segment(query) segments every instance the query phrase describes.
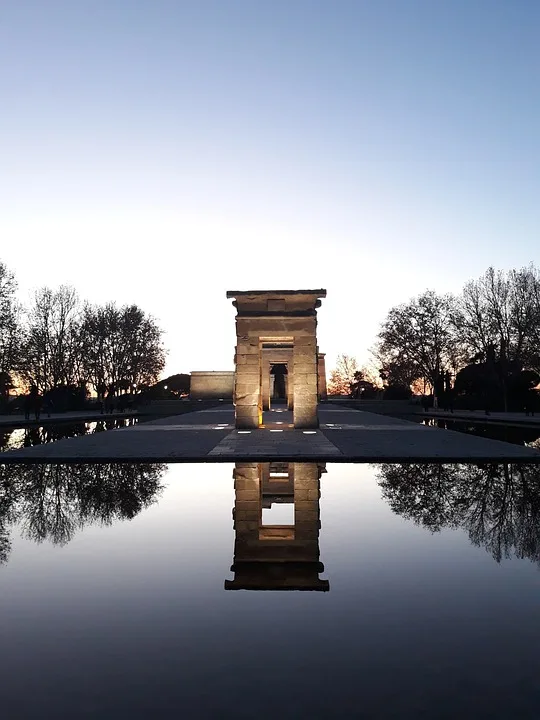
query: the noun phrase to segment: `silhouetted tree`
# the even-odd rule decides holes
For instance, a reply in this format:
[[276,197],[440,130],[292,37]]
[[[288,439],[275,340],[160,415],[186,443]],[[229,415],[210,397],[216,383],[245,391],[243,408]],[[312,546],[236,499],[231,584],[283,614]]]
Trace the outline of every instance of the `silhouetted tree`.
[[189,374],[176,374],[165,378],[147,388],[141,387],[142,394],[146,400],[162,398],[177,398],[183,395],[189,394],[190,388],[190,382],[191,378]]
[[14,274],[8,270],[4,263],[0,262],[0,396],[6,397],[12,384],[12,375],[17,366],[20,348],[21,328],[20,307],[16,300],[17,285]]
[[464,287],[458,301],[454,321],[459,334],[460,342],[469,357],[479,355],[485,358],[492,346],[498,357],[503,352],[510,363],[516,362],[522,367],[533,348],[535,336],[539,328],[540,318],[538,304],[540,284],[539,272],[531,265],[530,267],[506,272],[496,271],[491,266],[479,279],[470,281]]
[[0,371],[0,401],[7,401],[9,395],[9,391],[15,387],[10,374],[4,371]]
[[175,374],[164,379],[158,383],[164,387],[166,386],[169,391],[179,396],[189,394],[191,377],[189,374],[181,373],[179,374]]
[[[540,324],[539,300],[540,296],[540,279],[537,269],[531,267],[497,273],[491,266],[483,276],[466,284],[457,305],[454,321],[464,353],[470,357],[481,358],[486,365],[484,374],[495,374],[504,410],[508,409],[508,391],[511,377],[528,365],[531,370],[535,368],[534,359],[537,353]],[[491,367],[488,367],[492,355]]]
[[43,392],[59,385],[77,385],[84,380],[82,367],[79,337],[80,333],[80,301],[74,288],[64,285],[55,290],[45,287],[36,291],[33,302],[27,313],[27,323],[19,366],[19,373],[28,385],[35,385]]
[[[454,390],[458,398],[463,396],[467,401],[467,405],[470,409],[505,410],[521,411],[535,409],[537,402],[537,392],[533,389],[540,383],[540,374],[531,370],[520,370],[518,365],[514,363],[501,367],[500,361],[492,359],[487,361],[471,363],[460,370],[456,376]],[[504,376],[504,385],[502,380]]]
[[147,387],[156,382],[165,364],[165,352],[162,342],[162,332],[155,320],[136,305],[127,305],[119,308],[113,302],[102,306],[82,305],[74,288],[65,284],[56,289],[43,287],[36,291],[30,306],[23,312],[15,297],[17,287],[14,275],[0,261],[0,404],[6,405],[10,389],[19,381],[27,388],[34,386],[46,397],[52,398],[51,391],[57,392],[55,399],[56,409],[74,409],[86,396],[89,383],[101,397],[107,392],[114,394],[133,392],[134,388]]
[[381,366],[379,371],[379,375],[383,383],[383,388],[396,387],[402,387],[410,389],[411,385],[418,379],[418,368],[416,364],[411,361],[407,361],[403,356],[397,356],[395,360],[388,360],[388,357],[381,357],[377,348],[373,352]]
[[452,319],[455,303],[454,297],[447,295],[441,296],[432,291],[428,291],[406,303],[391,309],[381,327],[376,354],[381,361],[383,368],[398,368],[402,366],[417,378],[425,378],[433,389],[438,378],[448,369],[455,367],[457,346]]
[[376,397],[377,393],[380,389],[380,383],[373,373],[365,367],[363,367],[354,373],[354,379],[350,386],[350,393],[352,398],[359,399],[372,399]]
[[162,332],[153,318],[147,315],[136,305],[126,306],[119,308],[113,303],[109,303],[104,306],[85,305],[81,326],[82,365],[86,376],[96,391],[100,395],[113,386],[116,392],[122,389],[127,390],[154,383],[165,365],[165,351],[162,344]]

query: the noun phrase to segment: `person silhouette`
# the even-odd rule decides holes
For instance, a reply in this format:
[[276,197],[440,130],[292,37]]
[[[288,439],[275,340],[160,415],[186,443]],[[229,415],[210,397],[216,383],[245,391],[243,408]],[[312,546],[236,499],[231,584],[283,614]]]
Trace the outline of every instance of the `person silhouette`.
[[38,387],[32,384],[30,391],[29,398],[30,396],[30,408],[34,413],[35,419],[39,421],[41,411],[42,399],[40,395]]
[[110,384],[107,394],[105,398],[105,413],[112,414],[115,408],[115,388],[114,384]]
[[36,420],[39,419],[41,407],[41,398],[38,389],[36,385],[32,385],[30,389],[29,393],[24,400],[24,404],[25,420],[29,420],[31,412],[34,412],[35,418]]

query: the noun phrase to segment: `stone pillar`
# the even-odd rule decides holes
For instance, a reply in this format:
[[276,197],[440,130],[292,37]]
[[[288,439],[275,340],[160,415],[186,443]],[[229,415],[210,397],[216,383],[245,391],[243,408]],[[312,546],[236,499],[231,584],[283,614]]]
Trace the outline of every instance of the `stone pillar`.
[[318,394],[320,400],[326,400],[327,398],[326,369],[325,371],[325,353],[318,353]]
[[265,357],[265,353],[263,351],[262,356],[261,382],[262,400],[262,405],[263,411],[269,410],[271,405],[270,398],[270,364],[269,360]]
[[287,410],[294,410],[294,369],[293,354],[291,351],[291,356],[288,362],[288,372],[287,395]]
[[250,336],[242,326],[244,322],[242,318],[237,318],[237,335],[238,341],[235,358],[236,370],[235,395],[236,415],[236,428],[241,429],[247,429],[258,428],[262,421],[261,373],[260,345],[258,336]]
[[293,416],[294,420],[294,428],[318,428],[317,401],[317,349],[315,332],[316,318],[309,318],[312,332],[294,338],[293,357],[294,383],[294,390],[293,394],[294,402]]

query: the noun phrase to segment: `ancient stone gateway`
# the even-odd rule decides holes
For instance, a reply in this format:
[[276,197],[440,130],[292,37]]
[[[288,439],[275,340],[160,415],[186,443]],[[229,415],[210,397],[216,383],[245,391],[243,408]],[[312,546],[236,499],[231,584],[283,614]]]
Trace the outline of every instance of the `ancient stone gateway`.
[[320,305],[320,298],[326,297],[326,289],[314,290],[240,291],[227,291],[227,298],[234,298],[233,305],[237,308],[236,325],[237,343],[235,357],[235,395],[236,427],[240,429],[258,428],[262,425],[263,410],[269,408],[272,395],[276,396],[276,382],[282,399],[293,412],[294,428],[318,428],[317,402],[320,394],[326,394],[326,387],[319,389],[319,379],[324,372],[324,356],[318,353],[316,333],[317,321],[317,309]]

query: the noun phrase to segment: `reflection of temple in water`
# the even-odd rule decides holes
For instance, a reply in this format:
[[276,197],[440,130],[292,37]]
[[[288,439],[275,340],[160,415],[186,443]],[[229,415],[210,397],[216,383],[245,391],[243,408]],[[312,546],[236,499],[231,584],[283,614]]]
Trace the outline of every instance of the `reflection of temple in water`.
[[[225,589],[272,590],[308,590],[329,591],[329,582],[318,577],[325,569],[319,558],[319,514],[320,476],[325,470],[325,463],[237,463],[234,470],[235,488],[235,506],[233,512],[235,534],[234,562],[231,568],[235,579],[225,581]],[[272,523],[271,515],[278,509],[281,516],[288,505],[291,512],[290,523]]]

